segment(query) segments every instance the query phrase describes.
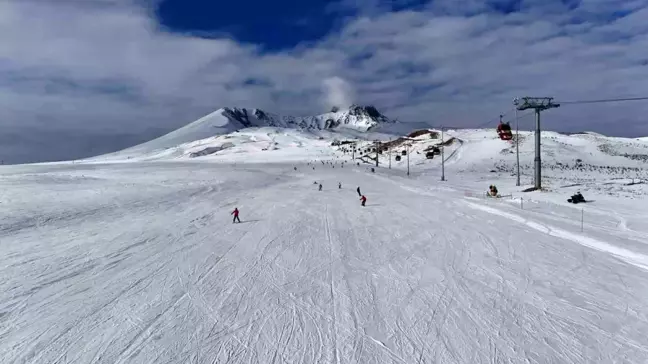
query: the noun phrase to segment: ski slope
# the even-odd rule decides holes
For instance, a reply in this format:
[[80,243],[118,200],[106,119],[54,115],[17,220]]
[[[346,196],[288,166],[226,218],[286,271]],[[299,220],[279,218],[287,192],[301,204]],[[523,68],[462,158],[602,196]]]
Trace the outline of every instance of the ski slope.
[[[608,363],[643,363],[648,361],[648,230],[642,222],[648,215],[644,202],[606,204],[615,214],[592,211],[582,233],[572,207],[540,201],[522,210],[514,201],[485,200],[465,194],[467,175],[444,184],[429,176],[407,179],[397,169],[368,173],[365,167],[283,163],[231,165],[194,162],[100,164],[60,164],[0,167],[0,363]],[[231,224],[230,210],[239,207],[243,224]],[[359,185],[369,201],[361,208],[355,190]],[[314,181],[324,184],[320,193]]]

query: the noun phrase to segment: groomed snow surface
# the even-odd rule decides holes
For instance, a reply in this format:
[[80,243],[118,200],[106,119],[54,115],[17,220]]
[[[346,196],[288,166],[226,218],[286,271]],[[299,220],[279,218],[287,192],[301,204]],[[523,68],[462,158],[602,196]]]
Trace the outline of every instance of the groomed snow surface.
[[[3,167],[0,172],[0,363],[648,363],[648,232],[645,200],[623,200],[585,193],[594,202],[583,207],[565,204],[565,196],[540,192],[524,196],[523,207],[517,199],[488,200],[481,197],[493,175],[465,172],[470,145],[464,145],[448,162],[448,182],[439,182],[437,169],[406,178],[402,169],[367,171],[367,166],[315,164],[315,169],[306,163],[230,164],[191,162],[147,162],[108,164],[59,164]],[[238,206],[243,223],[232,224],[230,212]],[[361,208],[357,188],[368,197],[367,206]],[[513,190],[510,175],[499,191]],[[584,231],[579,220],[585,210]],[[321,193],[314,181],[324,184]]]

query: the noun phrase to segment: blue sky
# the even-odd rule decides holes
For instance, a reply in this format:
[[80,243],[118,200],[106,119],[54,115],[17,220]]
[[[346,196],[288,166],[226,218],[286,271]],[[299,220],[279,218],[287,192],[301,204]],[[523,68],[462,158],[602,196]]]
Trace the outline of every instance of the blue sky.
[[[4,135],[0,153],[6,161],[72,158],[122,148],[181,126],[223,106],[255,107],[282,114],[309,115],[352,103],[372,104],[389,116],[405,121],[423,121],[431,124],[462,127],[482,125],[510,109],[515,96],[554,96],[559,101],[648,95],[648,0],[426,0],[255,1],[149,0],[7,0],[0,2],[0,116]],[[589,130],[620,136],[648,135],[648,102],[562,107],[545,115],[545,127],[567,131]],[[530,128],[533,120],[527,119],[522,126]]]
[[313,42],[321,39],[341,24],[343,17],[350,15],[349,11],[345,12],[341,9],[337,9],[328,1],[319,0],[301,1],[284,0],[274,1],[243,0],[237,1],[178,0],[166,0],[161,3],[155,12],[162,26],[174,32],[189,32],[200,36],[223,37],[231,37],[241,42],[260,45],[265,51],[279,51],[292,48],[302,43]]

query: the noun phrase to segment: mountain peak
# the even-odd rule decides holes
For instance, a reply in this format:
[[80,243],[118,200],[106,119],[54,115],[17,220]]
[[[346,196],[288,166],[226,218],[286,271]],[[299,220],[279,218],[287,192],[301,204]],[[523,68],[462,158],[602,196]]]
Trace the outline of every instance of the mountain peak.
[[321,115],[297,117],[293,116],[283,116],[267,112],[260,109],[252,109],[233,107],[224,107],[183,127],[154,140],[140,145],[139,147],[154,148],[162,149],[185,143],[234,132],[242,129],[256,127],[272,127],[305,130],[335,130],[339,128],[351,129],[356,131],[365,132],[373,130],[383,124],[396,123],[383,115],[373,106],[352,105],[349,109],[333,111]]
[[383,123],[392,123],[394,122],[379,112],[376,107],[369,105],[353,105],[344,111],[334,106],[329,113],[320,115],[300,117],[290,116],[283,116],[266,112],[260,109],[253,109],[225,107],[221,109],[222,115],[234,122],[240,124],[242,128],[251,127],[260,127],[264,126],[318,130],[335,129],[339,127],[351,128],[363,131],[367,131]]
[[349,109],[349,113],[352,115],[360,116],[361,115],[365,115],[374,118],[379,118],[384,117],[377,109],[377,108],[372,105],[363,106],[361,105],[357,105],[353,104]]

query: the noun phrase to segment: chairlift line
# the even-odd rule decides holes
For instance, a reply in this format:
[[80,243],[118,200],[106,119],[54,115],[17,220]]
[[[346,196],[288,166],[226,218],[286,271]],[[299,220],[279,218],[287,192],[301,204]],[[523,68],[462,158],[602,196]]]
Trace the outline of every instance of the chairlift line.
[[571,101],[561,102],[561,104],[581,104],[602,103],[614,102],[633,101],[637,101],[648,100],[648,97],[633,97],[629,98],[623,98],[609,99],[587,100]]

